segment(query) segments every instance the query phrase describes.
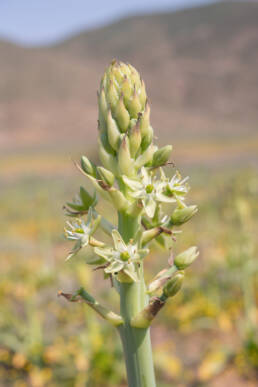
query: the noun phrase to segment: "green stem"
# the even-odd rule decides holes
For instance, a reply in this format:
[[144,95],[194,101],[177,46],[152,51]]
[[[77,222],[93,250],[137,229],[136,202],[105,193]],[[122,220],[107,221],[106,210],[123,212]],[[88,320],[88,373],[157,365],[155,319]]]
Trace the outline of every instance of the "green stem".
[[[122,341],[126,364],[128,383],[128,387],[156,387],[155,379],[152,355],[152,352],[149,328],[135,328],[131,326],[131,319],[143,309],[148,304],[148,297],[145,291],[145,286],[143,274],[143,267],[141,266],[138,273],[140,278],[139,282],[127,283],[119,283],[118,287],[120,295],[120,312],[125,322],[124,324],[118,327]],[[140,221],[139,217],[131,217],[123,213],[119,213],[118,229],[126,243],[132,238],[134,238],[140,226]]]

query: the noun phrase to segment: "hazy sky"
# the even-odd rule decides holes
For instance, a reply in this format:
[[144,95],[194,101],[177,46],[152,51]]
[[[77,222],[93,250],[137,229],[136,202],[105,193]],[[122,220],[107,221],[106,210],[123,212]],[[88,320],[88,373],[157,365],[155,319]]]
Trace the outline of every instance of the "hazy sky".
[[101,25],[108,23],[122,16],[127,16],[131,14],[151,12],[159,10],[163,10],[180,8],[197,4],[212,2],[211,0],[110,0],[26,0],[0,0],[0,37],[4,37],[19,42],[30,44],[46,43],[60,39],[79,30]]

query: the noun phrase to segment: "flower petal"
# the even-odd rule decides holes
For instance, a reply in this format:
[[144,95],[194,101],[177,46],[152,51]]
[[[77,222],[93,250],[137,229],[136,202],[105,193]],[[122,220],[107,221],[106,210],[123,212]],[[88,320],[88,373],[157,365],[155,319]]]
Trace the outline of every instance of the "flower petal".
[[141,169],[142,180],[145,186],[146,185],[147,185],[151,183],[151,178],[148,174],[147,170],[143,167]]
[[115,261],[113,262],[106,268],[103,270],[107,273],[114,273],[118,272],[123,269],[124,265],[124,263],[122,262]]
[[171,203],[176,202],[175,198],[170,196],[170,197],[163,194],[159,192],[157,192],[156,195],[156,199],[160,202]]
[[112,231],[112,235],[114,243],[115,249],[120,252],[122,252],[127,251],[127,247],[123,240],[123,239],[119,232],[115,229],[113,230]]
[[113,254],[113,249],[109,248],[101,248],[95,247],[94,250],[95,254],[96,254],[105,259],[109,262]]
[[134,264],[130,263],[131,264],[126,265],[123,270],[124,273],[129,276],[132,280],[136,282],[138,281],[137,274],[135,270]]
[[124,182],[130,189],[134,191],[136,190],[140,190],[142,188],[142,184],[141,182],[134,179],[131,179],[124,175],[123,174],[122,178]]
[[147,198],[148,199],[143,202],[143,203],[146,213],[150,218],[153,218],[155,211],[156,207],[156,203],[154,199],[151,196]]

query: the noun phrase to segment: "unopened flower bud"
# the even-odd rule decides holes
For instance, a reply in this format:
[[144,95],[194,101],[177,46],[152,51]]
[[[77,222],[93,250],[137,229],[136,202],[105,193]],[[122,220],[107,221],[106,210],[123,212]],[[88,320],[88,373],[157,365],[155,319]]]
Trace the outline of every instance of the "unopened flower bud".
[[131,82],[129,82],[129,80],[127,76],[125,76],[122,82],[122,84],[121,89],[124,96],[124,98],[126,105],[130,98],[133,92],[133,87]]
[[107,101],[113,112],[114,111],[115,111],[119,99],[119,95],[118,94],[115,86],[113,81],[111,80],[109,83],[109,87],[107,93]]
[[133,158],[135,156],[141,144],[141,133],[139,125],[139,121],[137,121],[137,123],[131,128],[129,136],[130,148],[130,152]]
[[140,155],[137,159],[135,164],[137,168],[140,168],[148,163],[152,161],[153,155],[157,147],[152,144],[145,150],[145,152]]
[[166,297],[164,298],[172,297],[181,289],[184,277],[184,272],[182,271],[178,272],[177,272],[174,277],[167,282],[163,288],[163,295]]
[[128,104],[128,109],[131,116],[131,117],[135,118],[139,117],[138,116],[139,111],[141,111],[141,103],[138,95],[137,94],[135,88],[134,91],[133,95]]
[[121,96],[118,103],[117,102],[115,113],[116,119],[118,123],[119,127],[122,132],[126,132],[128,128],[130,121],[130,117],[128,112],[126,108],[125,107],[123,100],[123,96],[121,94]]
[[147,149],[152,142],[153,138],[153,129],[150,125],[148,128],[148,132],[147,133],[143,138],[141,144],[141,148],[143,153],[146,149]]
[[166,145],[168,146],[165,146],[156,151],[153,156],[152,166],[154,167],[158,167],[164,165],[169,159],[170,155],[172,151],[172,146],[170,145]]
[[105,128],[105,119],[108,109],[108,107],[105,95],[104,89],[103,86],[98,94],[99,115],[99,120],[100,124],[103,129]]
[[117,151],[118,149],[120,138],[121,133],[120,132],[115,120],[113,118],[111,112],[110,108],[107,114],[107,132],[108,140],[112,148]]
[[81,159],[81,166],[84,172],[94,177],[96,177],[96,167],[86,156],[82,156]]
[[194,214],[198,211],[198,209],[196,205],[192,205],[192,206],[181,208],[176,208],[172,214],[170,218],[170,222],[171,226],[176,225],[176,226],[181,225],[185,223],[192,218]]
[[104,182],[110,186],[113,186],[115,178],[113,173],[110,171],[104,168],[104,167],[99,166],[98,165],[97,170],[101,178]]
[[148,129],[150,125],[150,107],[148,103],[147,102],[146,107],[144,113],[140,115],[140,127],[142,135],[142,137],[143,137],[148,134]]
[[118,153],[118,164],[121,174],[126,174],[124,175],[130,176],[134,174],[133,160],[131,158],[130,154],[129,143],[127,135],[124,135],[123,139],[120,145]]
[[190,248],[186,250],[175,257],[177,258],[174,259],[174,263],[180,271],[186,268],[192,264],[197,257],[198,257],[199,253],[197,250],[197,247],[190,247]]
[[143,80],[141,80],[141,88],[139,96],[141,104],[142,104],[142,108],[144,108],[146,104],[146,101],[147,97],[146,92],[145,85]]

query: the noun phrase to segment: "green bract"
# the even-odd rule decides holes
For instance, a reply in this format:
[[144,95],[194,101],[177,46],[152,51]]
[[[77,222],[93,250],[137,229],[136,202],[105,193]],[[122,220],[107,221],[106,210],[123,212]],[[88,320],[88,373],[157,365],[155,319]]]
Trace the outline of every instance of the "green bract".
[[93,196],[92,196],[82,187],[80,187],[80,192],[75,197],[72,202],[67,202],[67,208],[66,206],[67,214],[70,216],[77,216],[81,213],[87,213],[90,207],[92,208],[96,206],[97,202],[96,193],[95,191]]

